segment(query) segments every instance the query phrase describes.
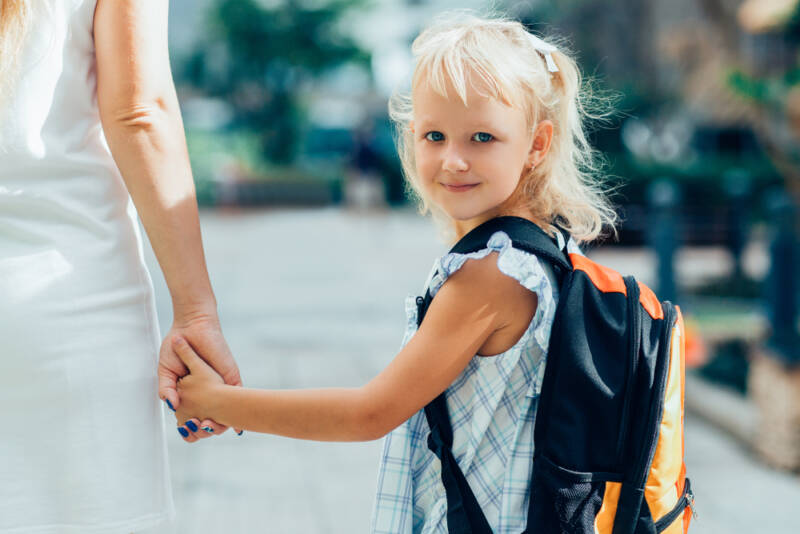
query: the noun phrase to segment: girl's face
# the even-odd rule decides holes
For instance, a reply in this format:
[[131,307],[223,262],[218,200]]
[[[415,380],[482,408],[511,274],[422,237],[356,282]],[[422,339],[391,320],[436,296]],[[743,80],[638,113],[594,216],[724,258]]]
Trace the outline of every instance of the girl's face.
[[471,87],[467,91],[466,107],[452,86],[447,88],[448,98],[436,93],[424,80],[412,91],[414,149],[417,174],[423,194],[454,221],[457,233],[461,235],[485,221],[500,215],[527,215],[514,209],[513,197],[524,173],[541,160],[549,147],[552,136],[552,122],[541,121],[533,133],[527,125],[525,114],[520,110],[488,97],[482,96]]

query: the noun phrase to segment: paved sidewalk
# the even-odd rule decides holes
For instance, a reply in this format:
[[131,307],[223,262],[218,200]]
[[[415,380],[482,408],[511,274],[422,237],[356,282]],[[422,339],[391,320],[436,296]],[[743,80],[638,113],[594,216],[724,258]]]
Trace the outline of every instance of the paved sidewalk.
[[[203,212],[202,223],[210,272],[217,295],[223,328],[248,386],[277,388],[355,386],[366,382],[388,363],[400,345],[404,325],[403,298],[419,290],[435,257],[443,251],[432,225],[411,212],[359,215],[330,209],[297,211]],[[231,433],[192,445],[183,444],[176,432],[168,432],[170,457],[178,518],[176,532],[233,533],[367,533],[376,478],[380,442],[341,444],[305,442],[248,433],[239,438]],[[764,468],[734,440],[691,417],[687,420],[686,456],[700,516],[692,529],[693,534],[752,533],[788,534],[800,532],[800,519],[792,508],[800,503],[800,479]],[[166,289],[150,253],[149,261],[154,274],[162,331],[169,326],[170,308]]]

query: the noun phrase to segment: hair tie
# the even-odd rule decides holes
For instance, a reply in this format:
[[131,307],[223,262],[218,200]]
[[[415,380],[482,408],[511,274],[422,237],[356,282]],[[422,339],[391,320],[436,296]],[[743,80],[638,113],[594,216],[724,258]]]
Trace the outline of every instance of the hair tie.
[[557,49],[554,45],[550,44],[528,32],[528,36],[532,45],[544,58],[549,72],[558,72],[559,70],[552,56],[552,53],[557,51]]

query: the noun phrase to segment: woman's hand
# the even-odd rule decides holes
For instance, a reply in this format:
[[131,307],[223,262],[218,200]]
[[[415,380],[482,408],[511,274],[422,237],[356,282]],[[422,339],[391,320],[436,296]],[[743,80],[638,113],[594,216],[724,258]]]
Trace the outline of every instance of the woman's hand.
[[[218,318],[211,314],[198,314],[193,316],[187,316],[176,320],[161,345],[158,370],[159,384],[159,395],[175,412],[182,413],[183,400],[177,389],[177,379],[186,375],[188,370],[174,349],[173,338],[181,337],[200,353],[219,378],[226,384],[237,386],[242,385],[238,367],[223,336]],[[204,437],[208,437],[225,432],[227,427],[209,420],[199,421],[181,417],[177,418],[180,426],[190,422],[185,433],[181,433],[185,441],[192,442]]]
[[[177,390],[182,402],[176,413],[176,417],[179,422],[186,421],[196,422],[197,420],[207,418],[213,410],[215,399],[215,392],[220,385],[224,387],[225,383],[220,375],[201,358],[197,354],[186,340],[180,336],[173,336],[168,339],[174,352],[190,372],[178,379]],[[187,440],[192,436],[184,436]],[[192,428],[185,429],[188,433]]]

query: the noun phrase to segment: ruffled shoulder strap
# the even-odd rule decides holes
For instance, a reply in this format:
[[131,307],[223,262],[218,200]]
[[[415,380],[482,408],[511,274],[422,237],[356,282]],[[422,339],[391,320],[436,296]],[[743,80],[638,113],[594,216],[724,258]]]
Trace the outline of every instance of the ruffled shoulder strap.
[[481,259],[494,252],[498,252],[498,267],[502,273],[517,280],[523,286],[539,295],[540,299],[552,300],[556,284],[552,268],[545,262],[540,261],[536,256],[527,252],[514,248],[510,238],[504,231],[496,231],[488,240],[485,248],[478,251],[464,254],[453,252],[447,254],[439,258],[432,272],[428,286],[431,296],[435,296],[447,279],[461,268],[469,259]]

